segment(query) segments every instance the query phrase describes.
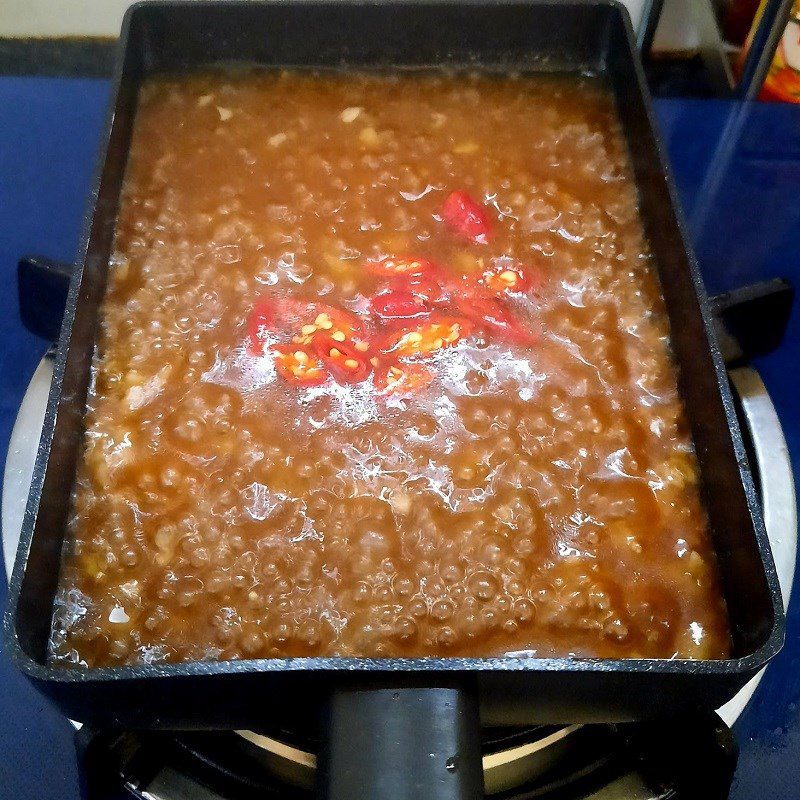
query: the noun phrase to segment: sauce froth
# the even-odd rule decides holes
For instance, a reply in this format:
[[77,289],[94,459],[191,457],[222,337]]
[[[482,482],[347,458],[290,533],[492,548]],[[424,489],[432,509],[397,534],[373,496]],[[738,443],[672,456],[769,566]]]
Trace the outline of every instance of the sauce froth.
[[313,655],[372,656],[568,655],[721,658],[729,646],[726,614],[697,483],[697,465],[679,399],[663,301],[638,214],[636,192],[612,98],[593,78],[320,75],[252,71],[155,78],[141,89],[88,407],[86,435],[53,624],[52,660],[75,665]]

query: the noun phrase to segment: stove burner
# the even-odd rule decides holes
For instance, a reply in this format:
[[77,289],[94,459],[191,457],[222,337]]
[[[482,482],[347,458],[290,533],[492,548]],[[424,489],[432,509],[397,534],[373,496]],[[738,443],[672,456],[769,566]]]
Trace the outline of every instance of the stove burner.
[[[714,715],[701,719],[626,725],[588,725],[557,729],[543,726],[518,732],[484,730],[483,746],[487,796],[505,800],[552,800],[570,798],[586,800],[661,800],[686,796],[690,787],[692,797],[725,798],[736,764],[737,748],[729,729]],[[236,800],[266,796],[292,800],[312,800],[314,781],[279,773],[259,754],[242,747],[243,739],[232,732],[158,733],[141,734],[123,733],[88,736],[83,732],[82,756],[87,776],[86,793],[89,800],[107,800],[121,783],[132,796],[141,800],[175,800],[189,796],[196,800]],[[565,751],[554,747],[554,735],[561,742],[570,741]],[[518,750],[526,751],[521,758],[515,757]],[[506,773],[498,768],[506,763]]]
[[[488,795],[497,794],[528,783],[549,772],[570,753],[574,769],[579,752],[587,766],[606,760],[607,755],[603,755],[614,737],[609,726],[579,726],[539,725],[519,729],[487,728],[482,731],[482,750],[485,791]],[[268,734],[248,731],[235,731],[241,739],[237,744],[239,748],[286,784],[311,791],[315,782],[318,744],[314,739],[298,737],[287,730]]]

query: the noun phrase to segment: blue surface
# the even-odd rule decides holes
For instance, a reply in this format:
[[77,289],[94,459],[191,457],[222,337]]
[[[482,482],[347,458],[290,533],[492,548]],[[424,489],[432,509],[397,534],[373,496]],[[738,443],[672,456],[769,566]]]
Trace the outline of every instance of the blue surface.
[[[663,100],[655,105],[708,289],[713,293],[761,278],[783,276],[800,285],[800,107],[775,104],[744,107],[721,101]],[[0,277],[6,289],[0,292],[0,454],[5,452],[17,407],[45,345],[22,328],[17,311],[15,267],[20,254],[31,252],[67,261],[74,257],[109,90],[106,81],[66,79],[0,78]],[[736,728],[742,750],[732,796],[736,800],[789,799],[800,797],[800,585],[796,584],[789,617],[786,648],[771,666]],[[18,800],[77,800],[79,794],[71,731],[65,720],[18,676],[0,653],[0,797]],[[796,305],[787,339],[780,349],[757,363],[781,416],[800,487],[800,376],[800,311]],[[5,581],[0,582],[0,606],[5,602]]]
[[[35,253],[68,260],[75,254],[109,91],[108,81],[0,78],[0,286],[0,453],[5,453],[16,413],[31,376],[44,351],[45,343],[27,332],[20,324],[16,290],[16,262],[22,253]],[[0,797],[18,800],[71,800],[80,797],[71,728],[64,718],[34,691],[0,653]],[[6,580],[0,584],[0,603],[5,606]]]
[[[694,244],[708,290],[713,293],[760,279],[786,276],[800,290],[800,105],[760,104],[741,106],[722,101],[664,101],[657,102],[657,111]],[[737,800],[787,799],[800,798],[800,583],[796,578],[788,615],[785,649],[768,669],[755,695],[735,728],[742,752],[731,796]],[[800,300],[798,296],[783,345],[777,351],[755,362],[781,418],[794,468],[795,484],[800,489]]]

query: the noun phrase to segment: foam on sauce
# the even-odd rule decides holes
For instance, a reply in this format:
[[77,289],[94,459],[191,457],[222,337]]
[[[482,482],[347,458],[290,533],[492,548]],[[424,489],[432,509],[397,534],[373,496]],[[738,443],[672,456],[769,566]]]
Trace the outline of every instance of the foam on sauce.
[[[615,657],[723,657],[729,649],[727,618],[697,484],[697,467],[676,387],[663,302],[638,215],[636,192],[612,99],[591,78],[439,76],[342,76],[247,71],[155,78],[141,89],[89,402],[86,435],[54,617],[51,658],[66,665],[317,655],[425,656],[576,654]],[[406,358],[384,342],[394,326],[374,314],[374,297],[390,284],[367,266],[404,255],[431,261],[444,294],[435,313],[460,321],[453,340]],[[321,327],[303,344],[301,326],[313,324],[321,303],[354,316],[376,362],[358,382],[313,372]],[[497,301],[535,340],[480,322],[489,277],[519,268],[536,275],[527,291],[496,291]],[[475,200],[491,232],[484,240],[458,209],[454,191]],[[311,355],[299,367],[305,383],[287,377],[296,348]],[[310,302],[314,313],[289,323],[290,311]],[[404,379],[391,385],[392,364]]]

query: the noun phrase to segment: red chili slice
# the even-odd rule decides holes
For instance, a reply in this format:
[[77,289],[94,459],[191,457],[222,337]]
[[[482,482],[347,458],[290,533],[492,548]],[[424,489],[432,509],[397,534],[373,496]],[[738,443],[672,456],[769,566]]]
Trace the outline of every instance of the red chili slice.
[[365,267],[368,272],[379,277],[391,278],[399,276],[424,275],[435,270],[431,261],[414,256],[404,255],[373,260],[366,262]]
[[324,383],[328,376],[322,361],[317,355],[306,348],[300,347],[295,344],[278,344],[271,348],[275,356],[275,366],[278,373],[284,380],[298,386],[315,386]]
[[313,335],[318,331],[331,335],[341,332],[348,338],[363,340],[369,339],[369,332],[365,323],[357,316],[347,311],[324,304],[283,297],[263,297],[256,303],[248,319],[248,349],[251,354],[259,356],[264,354],[266,348],[277,340],[293,337],[294,344],[302,345],[309,344]]
[[313,345],[314,350],[337,381],[341,383],[356,383],[362,381],[368,377],[372,370],[373,365],[370,360],[371,354],[368,343],[364,341],[354,342],[349,340],[339,341],[331,336],[320,333],[314,336]]
[[417,276],[410,276],[394,279],[391,284],[393,288],[409,292],[417,298],[427,304],[436,304],[446,302],[449,298],[452,279],[441,270],[436,268],[428,274]]
[[416,392],[430,384],[434,377],[431,371],[422,364],[406,363],[398,363],[394,364],[384,364],[375,371],[375,387],[381,394],[404,394]]
[[489,333],[511,342],[526,345],[534,344],[538,340],[538,336],[520,321],[501,300],[476,291],[472,291],[455,297],[454,301],[457,308],[464,316]]
[[370,306],[374,314],[384,322],[400,321],[424,317],[430,314],[432,309],[428,302],[421,296],[408,289],[398,288],[391,288],[373,296],[370,300]]
[[439,316],[412,328],[406,328],[388,335],[383,342],[382,350],[386,353],[390,353],[395,357],[409,357],[434,352],[452,345],[471,332],[472,326],[470,322],[464,318]]
[[470,195],[462,191],[454,191],[447,198],[443,204],[441,214],[444,221],[455,233],[472,242],[480,244],[487,244],[492,234],[490,223],[483,207],[478,204]]
[[289,298],[277,297],[263,297],[257,301],[248,318],[248,349],[252,355],[263,355],[267,347],[277,339],[284,338],[292,333],[312,312],[313,304]]
[[499,266],[484,272],[482,276],[481,281],[486,287],[496,293],[500,294],[508,292],[513,293],[523,293],[539,290],[544,283],[544,275],[538,268],[527,265],[516,265],[512,266]]
[[302,341],[307,343],[318,332],[324,335],[333,336],[344,335],[346,339],[360,340],[369,338],[368,326],[356,315],[344,310],[320,303],[309,303],[310,314],[297,333]]

